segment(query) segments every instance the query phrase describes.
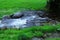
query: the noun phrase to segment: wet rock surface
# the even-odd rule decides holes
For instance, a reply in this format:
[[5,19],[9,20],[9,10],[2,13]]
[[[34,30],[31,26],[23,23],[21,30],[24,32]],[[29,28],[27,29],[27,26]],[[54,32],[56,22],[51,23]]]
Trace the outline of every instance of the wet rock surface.
[[[8,28],[22,28],[34,26],[39,26],[44,24],[42,23],[45,23],[49,21],[50,20],[47,16],[46,18],[46,15],[44,11],[21,11],[23,12],[18,12],[14,14],[10,15],[7,15],[3,17],[0,24],[1,24],[0,27],[4,27],[4,26]],[[44,15],[45,15],[45,16],[44,17]]]

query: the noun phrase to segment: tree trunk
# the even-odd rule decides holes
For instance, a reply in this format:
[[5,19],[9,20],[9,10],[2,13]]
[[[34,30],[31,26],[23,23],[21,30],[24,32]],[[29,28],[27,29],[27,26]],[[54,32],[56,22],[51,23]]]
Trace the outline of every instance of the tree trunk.
[[49,0],[49,4],[48,2],[49,7],[48,5],[50,11],[49,12],[49,17],[54,19],[58,19],[59,21],[60,17],[60,0]]

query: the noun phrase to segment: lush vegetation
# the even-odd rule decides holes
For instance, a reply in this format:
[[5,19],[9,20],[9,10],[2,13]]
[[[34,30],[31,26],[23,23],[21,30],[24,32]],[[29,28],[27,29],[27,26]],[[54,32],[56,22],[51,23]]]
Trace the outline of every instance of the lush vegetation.
[[[54,26],[46,25],[44,26],[34,26],[30,28],[18,29],[12,29],[0,30],[0,40],[31,40],[31,38],[36,37],[43,37],[44,33],[48,32],[52,33],[50,32],[58,31],[56,30],[60,27]],[[46,40],[47,40],[47,39],[46,38]]]
[[[43,37],[44,33],[49,32],[53,32],[59,30],[60,32],[60,24],[59,24],[55,26],[48,25],[40,26],[34,26],[30,28],[18,29],[6,29],[0,30],[0,40],[31,40],[31,38],[36,37]],[[44,10],[47,2],[47,0],[0,0],[0,17],[1,19],[3,15],[8,15],[13,13],[17,11],[19,11],[25,9],[39,10],[43,10],[42,9]],[[49,38],[45,40],[60,40],[60,38],[50,38],[52,39]]]
[[47,3],[47,0],[0,0],[0,18],[4,15],[8,15],[13,13],[17,11],[24,10],[22,9],[26,9],[39,10],[44,9]]

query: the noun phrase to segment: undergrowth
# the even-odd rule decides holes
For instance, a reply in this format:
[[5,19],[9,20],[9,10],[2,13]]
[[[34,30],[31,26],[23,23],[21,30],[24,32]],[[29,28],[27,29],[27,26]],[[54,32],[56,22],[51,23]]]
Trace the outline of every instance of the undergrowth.
[[57,27],[57,25],[55,26],[47,25],[43,25],[45,26],[35,26],[27,28],[21,29],[12,29],[0,30],[0,40],[31,40],[31,38],[36,37],[43,37],[44,33],[48,32],[47,33],[49,32],[50,33],[57,31],[57,29],[60,28],[60,27]]

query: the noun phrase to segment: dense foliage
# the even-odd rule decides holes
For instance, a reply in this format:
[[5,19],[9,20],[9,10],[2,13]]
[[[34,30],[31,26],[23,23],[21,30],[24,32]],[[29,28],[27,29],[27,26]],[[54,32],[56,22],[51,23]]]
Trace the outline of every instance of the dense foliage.
[[0,40],[29,40],[27,39],[31,40],[31,38],[36,37],[43,37],[44,33],[47,32],[47,33],[50,32],[50,33],[56,31],[58,31],[56,30],[60,27],[54,26],[46,25],[44,26],[34,26],[30,28],[18,29],[12,29],[0,30]]

